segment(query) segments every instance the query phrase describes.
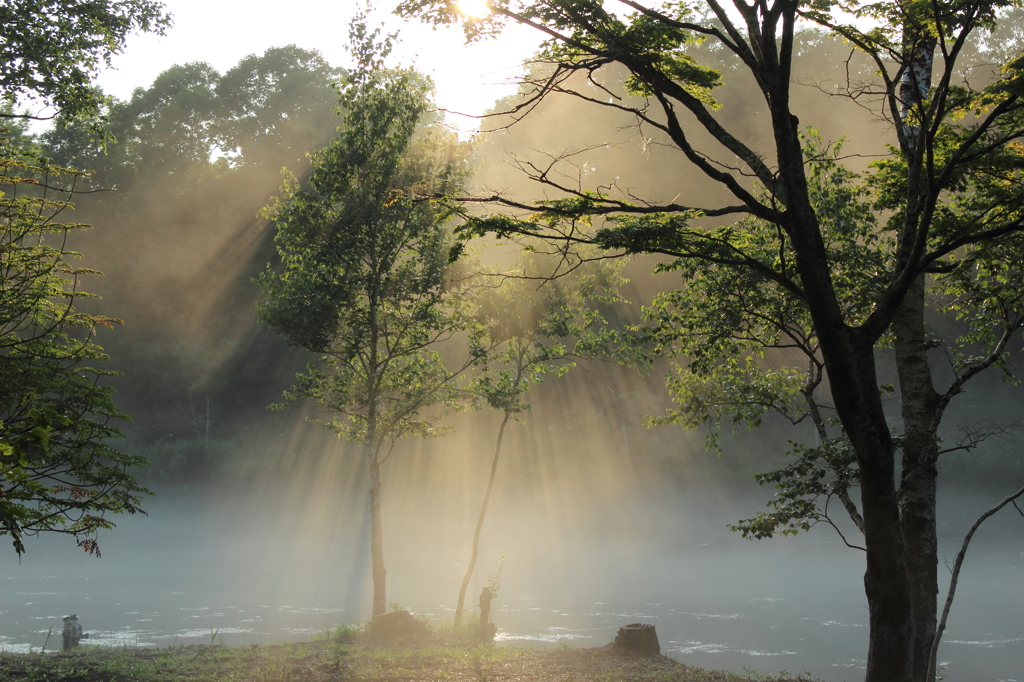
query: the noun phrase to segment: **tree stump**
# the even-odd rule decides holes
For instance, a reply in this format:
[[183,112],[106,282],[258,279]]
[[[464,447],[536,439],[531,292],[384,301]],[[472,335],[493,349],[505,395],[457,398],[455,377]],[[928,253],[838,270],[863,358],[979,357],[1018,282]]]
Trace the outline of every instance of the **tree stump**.
[[647,654],[660,654],[660,645],[656,633],[654,625],[636,623],[623,626],[619,629],[615,639],[615,645],[628,651]]
[[83,633],[83,629],[78,620],[76,614],[63,618],[62,646],[64,651],[68,651],[78,647],[81,639],[87,639],[88,635]]
[[388,612],[375,617],[371,621],[369,631],[370,639],[422,639],[428,635],[427,627],[406,610]]
[[479,601],[480,611],[480,637],[482,641],[488,642],[492,642],[496,634],[496,626],[489,622],[490,616],[490,608],[491,602],[494,597],[494,593],[489,586],[483,588]]

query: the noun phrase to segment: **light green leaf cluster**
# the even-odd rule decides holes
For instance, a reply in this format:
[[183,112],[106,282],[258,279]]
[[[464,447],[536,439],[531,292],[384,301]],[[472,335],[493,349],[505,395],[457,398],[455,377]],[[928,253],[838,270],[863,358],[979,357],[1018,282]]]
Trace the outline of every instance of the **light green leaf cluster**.
[[162,32],[171,22],[162,4],[154,0],[125,0],[117,2],[93,2],[86,0],[6,0],[0,7],[0,97],[9,102],[24,96],[41,97],[68,118],[93,120],[96,132],[102,128],[100,117],[104,99],[91,85],[91,80],[103,66],[109,66],[111,57],[121,52],[129,34],[136,32]]
[[[678,215],[661,215],[621,218],[598,235],[604,243],[640,251],[655,248],[678,256],[657,266],[659,271],[679,273],[686,287],[657,294],[645,310],[646,324],[637,328],[636,340],[655,355],[678,358],[680,363],[668,384],[677,407],[653,423],[679,423],[693,429],[702,424],[742,424],[757,429],[764,415],[773,411],[796,423],[811,415],[808,402],[822,379],[823,362],[814,328],[800,293],[779,282],[791,279],[796,262],[784,233],[755,217],[726,227],[678,227]],[[812,130],[806,137],[805,153],[811,197],[820,216],[830,260],[834,262],[835,284],[847,318],[854,324],[871,313],[875,292],[885,286],[883,250],[877,247],[887,237],[879,232],[856,177],[838,163],[841,144],[827,147]],[[776,368],[765,356],[770,351],[782,352],[788,360]],[[792,368],[794,362],[805,365],[806,372]]]
[[525,398],[527,392],[549,376],[562,377],[576,366],[575,358],[602,354],[610,340],[609,327],[604,312],[621,300],[618,292],[624,282],[619,273],[622,264],[605,262],[585,264],[578,254],[568,263],[563,254],[544,252],[539,242],[524,251],[513,269],[497,268],[477,275],[473,296],[476,319],[490,348],[472,388],[488,406],[515,418],[530,407]]
[[757,513],[753,518],[742,520],[729,528],[749,539],[767,539],[777,535],[795,535],[821,522],[831,523],[828,514],[828,503],[835,498],[840,498],[844,504],[849,504],[848,490],[857,484],[856,457],[846,438],[835,438],[815,447],[808,447],[790,442],[792,462],[782,469],[754,476],[760,485],[773,485],[778,492],[767,504],[770,511]]
[[[1009,111],[985,134],[977,134],[978,123],[945,123],[937,130],[933,164],[957,169],[950,175],[944,201],[936,207],[928,245],[937,255],[926,269],[935,310],[961,321],[960,332],[948,343],[934,337],[932,344],[945,346],[958,374],[990,359],[1012,381],[1003,352],[1007,338],[1024,325],[1024,301],[1020,285],[1024,258],[1024,241],[1016,228],[1024,218],[1024,145],[1008,139],[1024,126],[1024,111]],[[902,188],[906,185],[908,170],[904,156],[894,153],[893,158],[874,163],[869,185],[876,199],[874,207],[889,214],[887,228],[893,230],[908,220]],[[1001,106],[1006,97],[1005,80],[997,80],[981,91],[963,92],[959,110],[965,115],[983,115]],[[974,244],[971,235],[989,235]]]

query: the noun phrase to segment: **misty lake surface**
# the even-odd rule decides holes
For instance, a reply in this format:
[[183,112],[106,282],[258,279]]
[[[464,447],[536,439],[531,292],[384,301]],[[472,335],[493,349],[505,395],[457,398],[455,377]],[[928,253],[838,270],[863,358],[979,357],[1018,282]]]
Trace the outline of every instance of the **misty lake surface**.
[[[638,622],[655,623],[663,652],[687,664],[736,671],[808,673],[828,681],[862,680],[867,644],[867,610],[862,590],[863,557],[823,527],[803,537],[763,542],[745,541],[724,527],[748,511],[728,495],[685,496],[672,504],[639,503],[632,513],[643,530],[609,532],[593,517],[558,522],[535,512],[496,515],[488,524],[476,581],[466,602],[474,607],[486,574],[496,568],[487,557],[506,555],[494,616],[500,642],[516,645],[600,646],[610,642],[621,625]],[[118,519],[118,530],[101,535],[102,559],[89,558],[65,537],[32,538],[20,564],[9,546],[0,551],[0,650],[40,650],[53,627],[47,649],[60,648],[61,617],[76,612],[90,638],[87,644],[138,647],[207,643],[242,644],[306,640],[336,624],[365,621],[369,615],[368,525],[362,518],[331,518],[318,509],[283,511],[270,500],[226,501],[199,495],[194,498],[153,499],[148,517]],[[1024,680],[1024,520],[1015,514],[993,519],[978,534],[966,564],[940,654],[947,680]],[[435,620],[451,617],[470,534],[447,532],[430,541],[432,520],[392,521],[385,536],[389,599]],[[963,499],[964,522],[945,525],[940,557],[951,564],[971,516],[984,509],[989,497]]]

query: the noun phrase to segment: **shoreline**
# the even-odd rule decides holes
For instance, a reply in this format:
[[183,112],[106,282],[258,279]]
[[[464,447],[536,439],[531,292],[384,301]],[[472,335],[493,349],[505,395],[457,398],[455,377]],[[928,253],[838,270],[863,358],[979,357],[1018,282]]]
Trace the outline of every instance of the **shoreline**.
[[360,637],[346,640],[332,639],[286,644],[237,646],[215,645],[190,645],[168,648],[83,648],[76,651],[22,654],[0,653],[0,682],[418,682],[578,682],[589,681],[628,682],[738,682],[751,679],[796,682],[810,682],[806,677],[759,676],[754,670],[744,677],[730,672],[696,668],[661,655],[641,655],[625,651],[613,644],[592,648],[561,647],[552,649],[457,644],[440,638],[421,641],[376,642]]

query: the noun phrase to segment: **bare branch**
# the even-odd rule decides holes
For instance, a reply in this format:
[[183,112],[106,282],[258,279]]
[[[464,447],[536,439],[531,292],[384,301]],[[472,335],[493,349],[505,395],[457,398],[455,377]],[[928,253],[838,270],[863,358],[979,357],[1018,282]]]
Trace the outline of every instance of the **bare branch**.
[[925,679],[931,680],[935,678],[937,652],[953,600],[960,572],[968,547],[973,536],[983,522],[1009,504],[1013,503],[1015,508],[1020,511],[1016,504],[1016,500],[1024,494],[1024,486],[982,514],[975,522],[965,536],[962,546],[955,559],[947,598],[932,643],[928,672]]

